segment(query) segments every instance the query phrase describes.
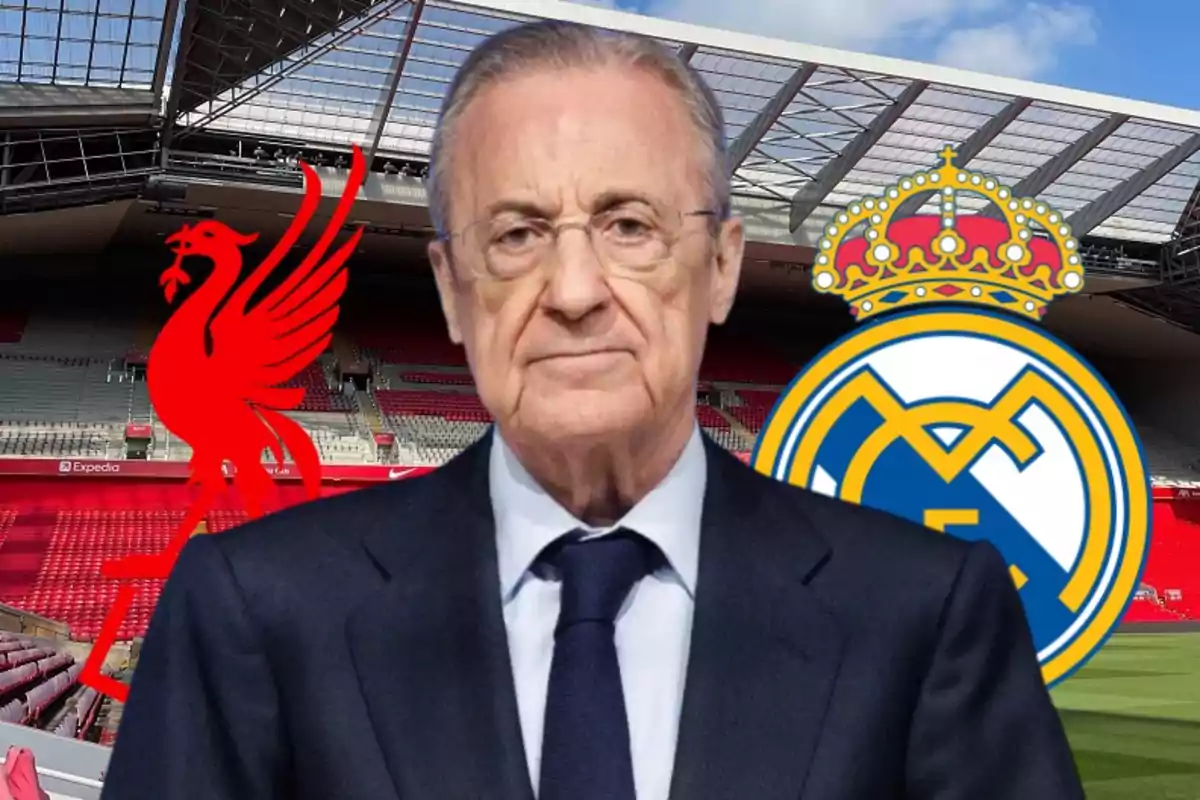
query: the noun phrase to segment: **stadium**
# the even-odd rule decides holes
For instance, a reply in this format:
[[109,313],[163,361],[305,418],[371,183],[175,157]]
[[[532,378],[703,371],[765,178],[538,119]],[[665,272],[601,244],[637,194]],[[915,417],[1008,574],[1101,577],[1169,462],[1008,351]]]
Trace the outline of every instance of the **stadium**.
[[[704,75],[725,109],[735,212],[746,220],[750,239],[738,303],[729,324],[711,334],[696,405],[699,423],[721,446],[747,457],[780,392],[805,363],[854,325],[845,305],[810,288],[816,242],[837,209],[931,163],[945,143],[957,147],[958,163],[995,176],[1020,196],[1039,196],[1063,212],[1079,240],[1088,276],[1085,292],[1056,302],[1044,326],[1098,367],[1135,422],[1154,481],[1153,543],[1140,588],[1119,632],[1091,664],[1054,692],[1091,798],[1200,798],[1200,434],[1194,422],[1200,388],[1200,112],[917,63],[768,39],[549,0],[5,0],[0,5],[0,513],[0,749],[14,743],[35,750],[42,784],[55,798],[97,798],[122,707],[79,683],[79,672],[118,589],[99,569],[110,558],[162,550],[187,512],[189,449],[156,419],[145,380],[148,351],[168,315],[157,279],[172,257],[164,241],[182,225],[211,218],[259,237],[246,256],[254,264],[287,229],[303,192],[301,159],[321,174],[325,220],[346,182],[352,144],[363,148],[369,172],[345,231],[363,227],[332,345],[297,381],[307,396],[293,417],[310,433],[321,454],[325,495],[428,472],[482,435],[489,424],[459,349],[448,342],[424,251],[432,232],[423,180],[437,110],[455,69],[482,38],[518,22],[550,17],[649,35],[674,48]],[[144,580],[108,661],[109,673],[127,682],[162,581]],[[194,533],[220,532],[247,519],[240,496],[232,487]],[[304,499],[296,469],[273,467],[281,504]],[[901,215],[937,208],[932,197],[908,202]],[[294,248],[301,258],[319,230]],[[963,212],[994,213],[981,202]]]

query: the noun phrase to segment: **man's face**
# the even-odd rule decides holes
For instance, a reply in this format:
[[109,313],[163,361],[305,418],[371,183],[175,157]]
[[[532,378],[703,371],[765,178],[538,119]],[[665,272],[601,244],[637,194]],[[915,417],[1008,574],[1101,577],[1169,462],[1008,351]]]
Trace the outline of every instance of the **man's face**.
[[[600,442],[615,435],[646,433],[687,420],[708,324],[724,322],[736,290],[743,245],[740,221],[723,222],[714,238],[712,218],[689,214],[714,210],[706,181],[708,166],[685,107],[672,90],[652,75],[629,68],[527,74],[492,86],[475,98],[460,117],[450,157],[448,194],[451,242],[431,245],[430,253],[452,339],[463,343],[482,400],[508,436],[528,436],[539,440]],[[654,212],[676,234],[653,270],[622,270],[594,246],[583,224],[600,212],[628,201]],[[566,224],[533,269],[519,277],[497,278],[489,255],[500,217],[507,230],[515,216],[545,226]]]

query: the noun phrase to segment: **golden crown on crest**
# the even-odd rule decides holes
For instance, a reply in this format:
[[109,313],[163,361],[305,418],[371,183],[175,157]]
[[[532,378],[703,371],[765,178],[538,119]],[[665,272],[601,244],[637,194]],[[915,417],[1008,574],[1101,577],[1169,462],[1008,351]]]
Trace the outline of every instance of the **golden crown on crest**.
[[[836,213],[824,229],[813,268],[813,284],[818,292],[843,297],[858,320],[905,307],[935,303],[965,303],[995,307],[1039,321],[1055,297],[1079,292],[1084,286],[1084,270],[1078,244],[1062,214],[1041,199],[1013,197],[1012,190],[993,177],[954,166],[957,152],[949,144],[940,151],[941,166],[906,176],[877,196],[864,197]],[[935,191],[940,214],[917,215],[894,220],[893,216],[906,199]],[[959,197],[972,194],[988,198],[999,212],[995,217],[978,214],[958,215]]]

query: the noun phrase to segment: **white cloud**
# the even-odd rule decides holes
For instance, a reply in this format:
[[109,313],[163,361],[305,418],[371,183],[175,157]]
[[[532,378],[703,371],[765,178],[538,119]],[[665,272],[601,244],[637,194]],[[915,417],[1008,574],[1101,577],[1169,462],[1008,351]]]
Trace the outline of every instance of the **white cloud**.
[[[1096,36],[1095,17],[1089,8],[1070,3],[1051,5],[1021,0],[649,0],[645,7],[647,13],[679,21],[821,45],[943,63],[989,72],[1034,77],[1045,73],[1055,65],[1056,55],[1064,45],[1094,43]],[[605,0],[586,0],[601,5]]]
[[1002,22],[985,27],[963,29],[950,32],[941,42],[937,51],[937,60],[941,63],[989,73],[1028,78],[1044,74],[1056,66],[1058,56],[1064,45],[1092,45],[1097,39],[1095,15],[1086,7],[1070,5],[1051,7],[1036,3],[1028,3],[1020,22]]
[[648,7],[653,14],[683,21],[829,46],[863,50],[875,50],[892,42],[937,31],[957,19],[970,18],[999,4],[1005,0],[805,0],[740,0],[652,0]]

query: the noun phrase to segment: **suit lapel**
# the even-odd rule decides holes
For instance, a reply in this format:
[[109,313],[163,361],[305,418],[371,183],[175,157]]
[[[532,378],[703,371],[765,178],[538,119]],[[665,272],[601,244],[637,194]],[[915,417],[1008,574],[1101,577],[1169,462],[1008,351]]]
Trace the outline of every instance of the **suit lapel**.
[[386,522],[363,535],[364,546],[387,581],[352,614],[348,627],[349,642],[368,709],[388,769],[400,797],[494,798],[498,800],[532,800],[501,606],[494,529],[488,491],[487,468],[491,436],[487,437],[426,479],[422,479],[419,500],[387,509]]
[[695,614],[671,796],[672,800],[726,800],[730,798],[794,800],[800,796],[819,737],[840,663],[842,643],[837,625],[807,585],[829,555],[828,545],[796,513],[793,503],[778,503],[769,483],[708,441],[709,474],[703,516]]

